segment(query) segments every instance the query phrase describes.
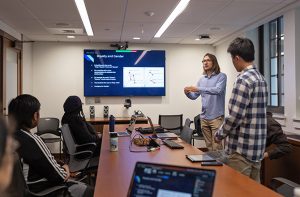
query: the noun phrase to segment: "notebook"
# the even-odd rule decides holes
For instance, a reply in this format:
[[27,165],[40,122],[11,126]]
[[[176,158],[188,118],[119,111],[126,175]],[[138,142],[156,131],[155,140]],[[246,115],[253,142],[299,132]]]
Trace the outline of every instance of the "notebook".
[[134,130],[136,120],[136,116],[134,115],[132,115],[131,118],[130,122],[127,129],[126,130],[126,131],[117,132],[118,137],[130,136],[131,134]]
[[215,180],[216,172],[215,170],[186,167],[175,166],[160,164],[137,162],[134,170],[130,185],[127,196],[130,197],[140,196],[155,197],[175,196],[178,197],[189,197],[193,196],[210,197],[213,195],[214,184]]
[[152,121],[150,117],[147,117],[151,128],[152,128],[153,134],[154,136],[155,134],[155,137],[162,139],[176,139],[179,137],[175,134],[170,132],[158,133],[154,130],[154,127]]

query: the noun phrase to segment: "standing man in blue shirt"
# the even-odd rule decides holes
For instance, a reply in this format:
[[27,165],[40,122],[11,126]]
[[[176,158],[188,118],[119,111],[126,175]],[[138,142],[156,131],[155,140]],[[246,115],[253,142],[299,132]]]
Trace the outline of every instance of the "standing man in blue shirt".
[[220,150],[223,148],[221,143],[214,140],[215,133],[221,125],[224,119],[224,115],[225,97],[227,77],[224,73],[220,72],[220,67],[218,63],[217,58],[213,55],[208,53],[204,55],[204,57],[202,61],[203,65],[203,75],[198,81],[196,86],[190,86],[184,88],[184,92],[188,98],[194,100],[201,96],[202,100],[202,111],[200,115],[201,119],[201,127],[204,137],[206,145],[209,151]]
[[260,182],[260,170],[261,160],[263,159],[265,150],[267,134],[267,118],[266,114],[267,102],[267,84],[264,77],[262,75],[253,64],[255,51],[252,41],[246,38],[237,38],[232,41],[227,50],[231,55],[232,61],[236,70],[241,73],[238,75],[233,88],[228,108],[229,114],[225,119],[224,123],[215,136],[216,141],[220,141],[226,137],[225,151],[228,155],[226,164],[245,175],[259,182]]

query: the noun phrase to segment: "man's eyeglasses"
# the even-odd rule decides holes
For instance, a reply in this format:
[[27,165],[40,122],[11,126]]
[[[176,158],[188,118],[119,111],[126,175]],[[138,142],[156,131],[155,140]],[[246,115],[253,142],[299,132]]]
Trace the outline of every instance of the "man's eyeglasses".
[[207,60],[202,60],[202,63],[209,62],[213,61],[209,59],[205,59]]

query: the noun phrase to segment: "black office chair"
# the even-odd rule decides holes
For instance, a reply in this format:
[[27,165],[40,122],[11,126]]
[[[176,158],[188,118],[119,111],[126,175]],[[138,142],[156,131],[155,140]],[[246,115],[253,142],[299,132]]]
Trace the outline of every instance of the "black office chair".
[[36,134],[40,136],[46,144],[47,143],[54,143],[59,142],[59,156],[61,160],[61,145],[62,141],[61,134],[59,130],[59,119],[55,118],[40,118],[39,122],[37,126],[37,130]]
[[7,193],[11,194],[8,196],[19,196],[32,197],[53,196],[70,196],[68,191],[68,187],[64,185],[62,185],[52,186],[48,188],[41,191],[37,192],[30,191],[30,190],[25,180],[23,173],[23,164],[20,159],[17,153],[14,153],[14,167],[11,184],[7,190]]
[[204,138],[201,128],[201,123],[200,114],[194,117],[194,122],[193,120],[195,128],[195,129],[192,136],[192,145],[194,145],[194,141],[197,140],[204,140]]
[[182,129],[183,119],[183,114],[178,114],[180,115],[159,115],[159,125],[163,127],[163,128],[172,132],[178,135],[180,135]]
[[185,122],[185,125],[184,125],[182,130],[180,134],[180,138],[186,142],[190,144],[191,144],[192,141],[193,129],[190,128],[190,125],[192,122],[188,117]]
[[270,188],[277,192],[278,193],[286,197],[293,197],[294,195],[294,188],[299,187],[300,187],[300,184],[295,183],[287,179],[280,177],[276,177],[272,179],[270,183]]
[[61,130],[65,146],[66,146],[66,150],[69,157],[68,165],[70,170],[70,172],[80,172],[80,176],[83,176],[88,175],[88,181],[91,182],[91,175],[95,173],[96,173],[98,167],[99,161],[99,157],[93,157],[93,153],[96,147],[96,143],[87,143],[79,145],[77,144],[76,143],[72,135],[70,128],[68,124],[64,124],[61,128]]

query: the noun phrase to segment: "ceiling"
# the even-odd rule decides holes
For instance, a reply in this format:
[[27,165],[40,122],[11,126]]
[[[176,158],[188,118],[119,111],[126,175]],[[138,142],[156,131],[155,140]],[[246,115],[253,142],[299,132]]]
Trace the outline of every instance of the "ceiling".
[[[87,9],[94,33],[92,37],[87,36],[86,34],[77,9],[73,0],[0,0],[0,20],[24,35],[26,39],[34,41],[63,41],[104,42],[123,42],[127,41],[131,43],[169,43],[192,44],[215,44],[230,36],[248,28],[258,26],[264,18],[269,18],[279,12],[283,9],[298,2],[297,0],[191,0],[188,6],[182,14],[177,18],[160,38],[154,38],[155,34],[171,12],[180,0],[85,0]],[[212,39],[202,39],[198,41],[195,40],[200,34],[209,34]],[[69,39],[65,37],[72,34],[76,35],[76,39]],[[153,12],[154,16],[149,16],[144,12]],[[64,30],[71,30],[75,33],[64,33]],[[133,40],[133,37],[140,37],[140,40]]]

